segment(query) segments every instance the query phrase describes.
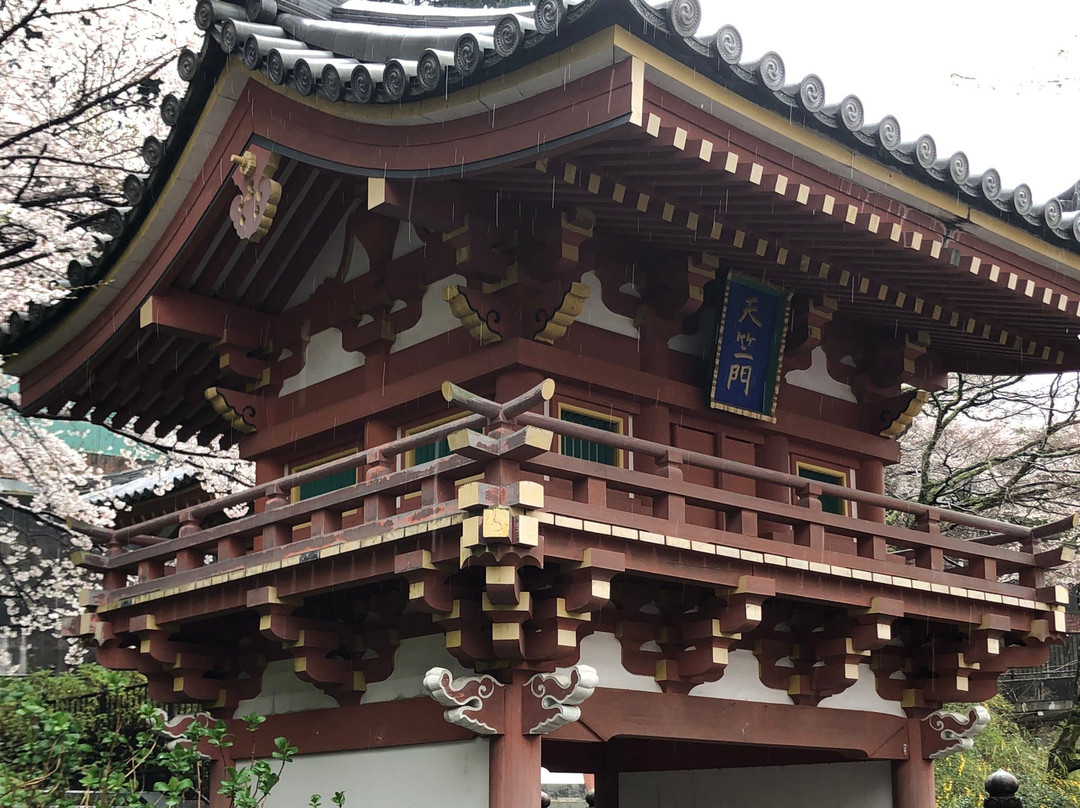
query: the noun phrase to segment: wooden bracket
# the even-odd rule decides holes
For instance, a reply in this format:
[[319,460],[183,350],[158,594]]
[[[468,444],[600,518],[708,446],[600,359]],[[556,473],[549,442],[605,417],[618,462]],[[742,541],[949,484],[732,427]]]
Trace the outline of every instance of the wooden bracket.
[[203,393],[215,410],[226,422],[232,430],[246,434],[253,433],[266,422],[263,397],[216,387],[209,387]]
[[281,195],[282,187],[273,177],[277,169],[280,158],[277,154],[257,146],[252,146],[241,155],[234,155],[229,159],[238,166],[231,176],[240,192],[234,199],[230,212],[234,227],[239,237],[257,243],[266,235],[273,221]]

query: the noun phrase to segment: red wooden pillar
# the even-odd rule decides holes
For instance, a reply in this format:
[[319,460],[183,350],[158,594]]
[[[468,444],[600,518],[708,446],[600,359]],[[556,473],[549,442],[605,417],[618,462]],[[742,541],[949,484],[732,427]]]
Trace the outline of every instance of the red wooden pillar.
[[917,719],[908,719],[908,759],[894,761],[892,765],[893,808],[932,808],[935,804],[935,787],[933,761],[924,758],[921,737],[921,722]]
[[521,686],[527,677],[525,673],[515,672],[511,681],[501,691],[504,702],[504,734],[493,736],[490,743],[489,772],[489,808],[527,808],[539,804],[541,776],[541,738],[537,735],[525,735],[522,731],[522,697],[524,692]]
[[[644,407],[642,412],[635,422],[635,436],[647,440],[670,445],[672,441],[671,415],[668,407],[660,405]],[[658,467],[657,461],[647,455],[635,454],[634,459],[634,466],[635,470],[651,473],[655,473]]]
[[595,808],[618,808],[619,802],[619,771],[609,763],[604,770],[595,774]]
[[[860,490],[875,493],[884,493],[884,466],[881,460],[874,459],[865,459],[856,471],[856,484]],[[858,518],[883,524],[886,520],[885,509],[877,506],[858,503]]]
[[[788,438],[784,435],[767,434],[756,452],[756,464],[763,468],[786,473],[790,473],[790,450]],[[786,486],[759,481],[755,484],[757,496],[764,499],[790,504],[792,500],[792,490]],[[781,541],[792,542],[793,536],[791,526],[762,519],[758,527],[760,535]]]

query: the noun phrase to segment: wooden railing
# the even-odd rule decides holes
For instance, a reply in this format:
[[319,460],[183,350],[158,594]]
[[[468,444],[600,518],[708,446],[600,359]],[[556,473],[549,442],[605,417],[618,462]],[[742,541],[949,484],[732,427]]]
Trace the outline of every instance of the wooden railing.
[[[1040,541],[1078,526],[1076,516],[1034,528],[919,504],[605,431],[527,411],[553,396],[554,383],[549,380],[502,406],[447,383],[442,387],[445,398],[473,415],[178,512],[114,531],[87,529],[107,547],[104,555],[80,554],[75,562],[102,573],[105,590],[146,585],[170,575],[207,568],[205,575],[215,574],[226,564],[256,553],[319,539],[344,531],[354,538],[457,513],[456,482],[483,473],[497,459],[469,449],[424,464],[397,470],[397,457],[466,430],[503,436],[528,427],[608,446],[633,455],[638,469],[616,467],[538,451],[522,455],[518,468],[523,479],[545,480],[545,512],[571,519],[587,519],[655,535],[676,535],[686,540],[812,560],[846,555],[846,565],[870,572],[943,580],[943,576],[991,591],[1010,591],[1000,576],[1014,575],[1025,591],[1042,585],[1043,571],[1071,558],[1067,548],[1041,548]],[[767,498],[684,481],[684,471],[694,468],[768,484],[784,495]],[[352,469],[358,470],[358,483],[301,501],[291,502],[292,489]],[[862,518],[823,512],[820,502],[822,495],[857,504],[879,518]],[[213,515],[244,504],[252,510],[246,517],[204,528]],[[889,511],[914,517],[914,529],[887,522]],[[703,525],[687,518],[687,507],[710,516]],[[980,533],[963,537],[950,534],[949,524]],[[177,528],[176,538],[163,538],[155,534]]]

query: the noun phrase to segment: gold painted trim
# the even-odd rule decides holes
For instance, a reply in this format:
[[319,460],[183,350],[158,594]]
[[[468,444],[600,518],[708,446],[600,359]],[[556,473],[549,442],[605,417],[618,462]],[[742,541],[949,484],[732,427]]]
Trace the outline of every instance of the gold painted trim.
[[904,435],[915,419],[921,412],[929,398],[929,391],[920,389],[915,391],[915,394],[903,412],[899,413],[889,426],[877,433],[883,437],[898,438]]

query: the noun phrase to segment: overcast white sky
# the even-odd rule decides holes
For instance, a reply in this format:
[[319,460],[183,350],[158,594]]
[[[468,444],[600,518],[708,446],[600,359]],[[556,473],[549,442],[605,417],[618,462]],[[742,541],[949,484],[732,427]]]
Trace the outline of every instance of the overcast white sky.
[[1008,3],[998,1],[944,0],[937,2],[855,2],[851,0],[773,0],[701,0],[704,16],[702,30],[713,30],[728,22],[742,33],[745,60],[752,60],[773,49],[785,62],[789,84],[812,72],[822,78],[830,104],[853,92],[863,101],[868,124],[890,113],[898,119],[905,142],[925,133],[934,137],[940,157],[962,149],[969,157],[972,174],[996,167],[1006,189],[1026,181],[1039,204],[1080,179],[1080,4],[1065,2]]

